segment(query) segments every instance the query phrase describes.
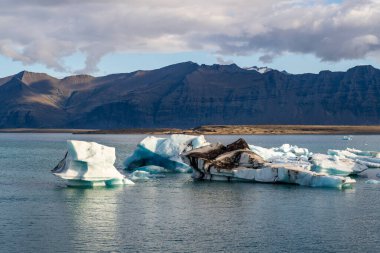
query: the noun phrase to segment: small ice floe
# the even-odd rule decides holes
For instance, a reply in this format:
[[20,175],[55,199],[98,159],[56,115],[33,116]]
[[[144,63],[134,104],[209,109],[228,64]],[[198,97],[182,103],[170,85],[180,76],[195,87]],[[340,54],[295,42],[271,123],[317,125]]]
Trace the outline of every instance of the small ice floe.
[[158,166],[150,165],[148,166],[146,166],[140,167],[132,172],[129,178],[134,181],[147,181],[152,179],[156,179],[165,177],[165,173],[169,173],[170,171],[164,168]]
[[380,184],[380,181],[378,180],[370,179],[372,180],[368,180],[364,183],[369,184]]
[[343,136],[342,140],[343,138],[343,140],[347,140],[351,141],[353,138],[353,136],[351,135],[347,135],[349,136]]
[[295,163],[289,163],[283,162],[279,163],[269,162],[259,155],[251,150],[252,148],[242,138],[226,146],[220,144],[212,144],[188,151],[182,154],[182,158],[187,164],[193,168],[193,178],[203,180],[230,181],[243,181],[269,183],[281,183],[296,184],[305,186],[316,187],[349,188],[355,183],[355,180],[348,177],[336,176],[332,176],[325,173],[319,173],[311,171],[309,166],[299,165]]
[[125,160],[124,165],[127,170],[139,169],[141,167],[154,165],[165,169],[171,172],[187,172],[192,171],[190,167],[182,161],[180,154],[187,151],[210,144],[205,139],[203,135],[197,136],[179,134],[175,134],[165,138],[158,138],[153,136],[147,137],[140,142],[132,155]]
[[115,148],[102,145],[94,142],[90,142],[69,140],[67,143],[67,152],[65,156],[52,171],[53,174],[65,180],[69,186],[83,186],[87,187],[98,186],[110,186],[124,184],[132,185],[134,183],[123,175],[114,167],[115,159]]
[[150,180],[150,173],[145,171],[137,170],[132,173],[130,178],[134,181],[145,181]]

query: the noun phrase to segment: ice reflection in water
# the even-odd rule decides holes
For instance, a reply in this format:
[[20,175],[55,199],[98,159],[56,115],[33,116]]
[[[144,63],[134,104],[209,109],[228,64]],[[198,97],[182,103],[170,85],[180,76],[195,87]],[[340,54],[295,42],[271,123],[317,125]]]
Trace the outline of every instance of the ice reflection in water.
[[67,215],[68,221],[72,226],[72,230],[70,235],[74,240],[72,246],[76,251],[110,251],[115,250],[113,241],[117,238],[118,222],[119,218],[117,209],[121,206],[123,206],[122,199],[123,194],[125,194],[125,187],[123,186],[109,188],[99,187],[83,189],[77,188],[64,188],[60,190],[59,195],[65,203],[64,208]]

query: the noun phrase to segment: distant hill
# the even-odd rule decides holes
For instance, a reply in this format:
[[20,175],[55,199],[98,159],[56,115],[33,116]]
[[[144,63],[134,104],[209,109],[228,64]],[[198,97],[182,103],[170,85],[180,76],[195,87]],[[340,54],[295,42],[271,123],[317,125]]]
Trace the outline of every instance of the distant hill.
[[358,66],[350,69],[346,72],[323,71],[318,74],[299,74],[295,75],[267,68],[241,68],[236,65],[199,65],[189,61],[155,70],[110,75],[101,77],[81,75],[58,79],[42,73],[33,73],[24,71],[12,76],[0,78],[0,128],[76,128],[97,129],[170,127],[181,128],[195,127],[201,125],[293,124],[342,125],[367,125],[380,124],[380,71],[371,66]]

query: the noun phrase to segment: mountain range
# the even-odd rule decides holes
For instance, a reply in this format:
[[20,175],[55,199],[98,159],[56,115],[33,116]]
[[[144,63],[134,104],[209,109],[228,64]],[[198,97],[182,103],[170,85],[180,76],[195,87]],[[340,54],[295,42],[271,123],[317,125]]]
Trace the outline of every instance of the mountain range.
[[43,73],[35,73],[24,71],[8,77],[0,78],[0,128],[76,128],[101,129],[170,127],[183,128],[195,127],[201,125],[272,124],[364,125],[380,124],[380,70],[370,66],[360,66],[354,67],[345,72],[323,71],[317,74],[291,74],[268,68],[241,68],[234,64],[228,65],[201,65],[191,62],[185,62],[154,70],[115,74],[98,77],[87,75],[77,75],[58,79]]

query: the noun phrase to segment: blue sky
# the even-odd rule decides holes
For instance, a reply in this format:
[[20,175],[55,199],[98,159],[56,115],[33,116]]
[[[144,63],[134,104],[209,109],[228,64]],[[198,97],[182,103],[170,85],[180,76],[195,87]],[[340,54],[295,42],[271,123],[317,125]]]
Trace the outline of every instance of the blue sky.
[[46,0],[17,1],[2,0],[0,4],[0,30],[2,34],[0,41],[0,76],[12,75],[23,70],[46,73],[59,77],[80,73],[96,75],[135,71],[141,69],[153,69],[180,62],[191,61],[201,64],[224,64],[235,63],[241,67],[256,66],[265,66],[294,73],[317,73],[322,70],[344,71],[353,66],[370,64],[379,68],[380,31],[378,27],[380,4],[378,0],[348,1],[298,0],[270,1],[243,0],[232,5],[230,0],[218,0],[210,4],[195,0],[178,3],[168,0],[156,1],[129,1],[111,0],[106,2],[98,0],[78,3],[68,0],[46,4]]

